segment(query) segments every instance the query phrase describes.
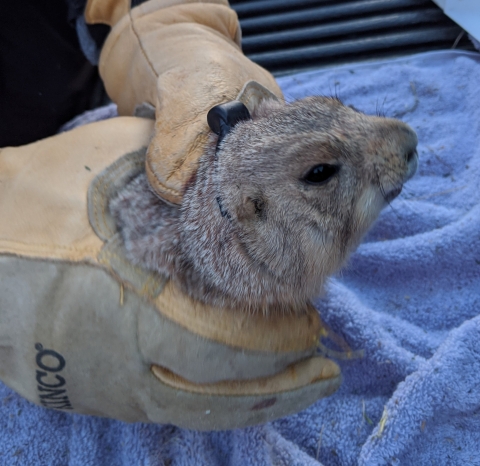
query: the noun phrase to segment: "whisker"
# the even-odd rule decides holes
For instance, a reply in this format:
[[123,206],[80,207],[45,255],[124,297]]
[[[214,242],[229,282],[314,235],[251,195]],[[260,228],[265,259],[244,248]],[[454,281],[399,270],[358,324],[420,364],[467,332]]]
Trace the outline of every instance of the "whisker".
[[378,105],[378,100],[377,98],[376,105],[376,114],[378,117],[382,117],[385,118],[386,116],[386,114],[384,110],[385,102],[386,104],[387,95],[385,95],[381,106],[379,110]]
[[[377,167],[375,167],[375,173],[381,194],[385,201],[399,219],[400,219],[400,215],[392,205],[391,201],[389,201],[383,185],[380,179],[380,178]],[[389,177],[391,182],[392,181],[388,174],[385,174],[385,176]]]

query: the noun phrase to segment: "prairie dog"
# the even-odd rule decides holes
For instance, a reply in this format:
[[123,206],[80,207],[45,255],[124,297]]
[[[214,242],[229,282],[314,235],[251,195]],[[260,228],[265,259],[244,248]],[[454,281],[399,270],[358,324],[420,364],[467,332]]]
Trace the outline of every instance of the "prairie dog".
[[212,305],[249,311],[278,312],[301,312],[307,303],[320,294],[326,278],[339,269],[375,220],[383,207],[400,193],[403,185],[417,169],[416,134],[409,126],[398,120],[366,115],[341,103],[337,98],[309,97],[289,104],[268,99],[251,115],[232,125],[218,137],[213,132],[195,175],[187,185],[180,208],[166,204],[152,192],[144,173],[132,180],[111,202],[110,207],[122,235],[128,256],[135,264],[168,276],[193,298]]

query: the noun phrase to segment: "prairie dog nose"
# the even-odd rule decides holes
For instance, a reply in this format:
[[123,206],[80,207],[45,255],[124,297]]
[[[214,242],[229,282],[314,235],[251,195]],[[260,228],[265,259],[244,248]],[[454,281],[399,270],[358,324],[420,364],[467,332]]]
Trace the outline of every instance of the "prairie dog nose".
[[399,125],[399,130],[403,135],[402,139],[402,143],[404,147],[405,152],[405,156],[408,163],[415,157],[416,153],[416,148],[418,143],[418,139],[416,134],[414,130],[408,125],[400,121],[396,123]]
[[402,166],[406,162],[408,169],[408,177],[412,176],[416,169],[417,163],[417,147],[418,139],[416,133],[410,126],[403,122],[395,119],[383,119],[378,126],[376,134],[379,138],[381,150],[380,151],[385,158],[385,163],[395,165],[399,162]]
[[417,136],[415,132],[411,127],[406,124],[402,122],[398,122],[399,128],[403,135],[403,142],[404,156],[407,162],[407,171],[405,177],[405,181],[409,180],[415,173],[417,169],[418,165],[418,159],[417,148],[418,140]]
[[376,155],[374,159],[375,172],[381,189],[385,194],[385,198],[389,202],[401,192],[403,184],[413,176],[417,169],[418,163],[418,158],[416,149],[418,140],[415,131],[408,125],[398,120],[397,119],[376,119],[374,135],[372,147]]
[[398,152],[406,157],[407,161],[411,158],[416,151],[418,140],[416,133],[409,125],[401,121],[393,119],[386,119],[384,131],[390,132],[390,135],[386,139],[398,146],[397,148]]

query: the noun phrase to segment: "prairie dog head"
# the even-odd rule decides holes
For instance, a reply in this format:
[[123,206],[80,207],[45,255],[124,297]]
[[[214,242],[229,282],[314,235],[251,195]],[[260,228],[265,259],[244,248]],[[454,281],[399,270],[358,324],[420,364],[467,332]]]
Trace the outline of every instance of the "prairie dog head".
[[200,161],[196,175],[187,186],[180,209],[166,205],[150,192],[144,175],[134,182],[112,202],[112,210],[117,219],[132,260],[146,268],[166,273],[192,297],[209,304],[239,309],[288,312],[301,311],[307,302],[319,294],[326,278],[338,270],[386,205],[400,193],[403,185],[414,173],[417,167],[416,134],[409,126],[397,120],[366,115],[342,104],[339,100],[325,97],[309,97],[287,105],[273,100],[264,102],[251,117],[246,109],[222,110],[213,125],[220,137],[212,135],[211,141]]
[[[417,136],[409,126],[397,120],[366,115],[344,105],[335,98],[310,97],[287,105],[273,101],[265,102],[251,118],[237,123],[215,148],[215,155],[203,160],[205,170],[200,169],[195,184],[209,186],[211,198],[215,198],[214,205],[207,203],[203,210],[215,208],[218,221],[224,224],[238,244],[237,252],[246,258],[253,281],[266,282],[267,276],[283,288],[279,302],[290,300],[293,306],[316,295],[326,277],[337,270],[377,217],[382,208],[400,192],[404,182],[414,174],[417,164]],[[187,194],[183,211],[193,215],[192,209],[203,209]],[[245,298],[262,300],[260,296],[253,298],[250,288],[244,285]],[[198,200],[200,193],[194,189],[190,193]],[[277,301],[272,295],[266,302]],[[242,290],[236,289],[235,294],[242,295]],[[256,267],[260,275],[251,272]],[[227,273],[224,279],[233,280]],[[269,295],[264,288],[263,297]],[[221,283],[221,276],[214,279]]]

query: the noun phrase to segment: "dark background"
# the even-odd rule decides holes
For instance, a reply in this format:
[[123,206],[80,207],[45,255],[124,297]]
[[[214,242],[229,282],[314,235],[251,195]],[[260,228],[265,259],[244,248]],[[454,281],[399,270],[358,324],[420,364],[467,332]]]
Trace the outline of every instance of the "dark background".
[[[243,32],[243,49],[248,56],[277,75],[355,61],[386,58],[432,50],[454,48],[474,50],[464,31],[454,23],[430,0],[247,0],[239,1],[233,0],[230,5],[238,12]],[[55,134],[60,126],[78,114],[109,102],[95,67],[82,51],[81,40],[84,49],[90,48],[89,58],[93,63],[110,28],[101,25],[79,28],[86,0],[0,0],[0,147],[22,145]],[[132,6],[143,1],[133,0]]]

